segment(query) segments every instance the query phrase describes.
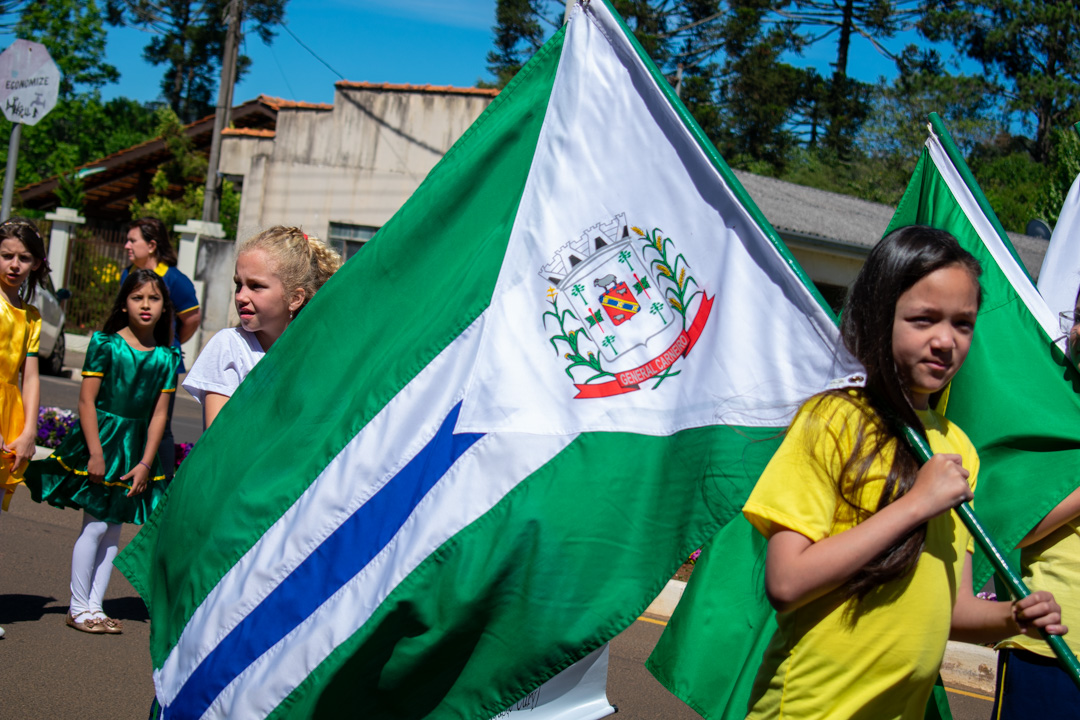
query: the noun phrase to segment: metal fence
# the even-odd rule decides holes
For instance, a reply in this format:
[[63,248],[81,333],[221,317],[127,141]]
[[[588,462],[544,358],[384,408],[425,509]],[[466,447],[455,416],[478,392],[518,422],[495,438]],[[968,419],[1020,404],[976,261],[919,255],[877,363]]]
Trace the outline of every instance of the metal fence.
[[127,254],[124,245],[126,239],[123,230],[106,230],[89,227],[80,227],[70,241],[68,250],[66,287],[73,293],[67,304],[67,316],[66,327],[73,333],[88,334],[101,329],[108,315],[120,286],[121,271],[128,265]]

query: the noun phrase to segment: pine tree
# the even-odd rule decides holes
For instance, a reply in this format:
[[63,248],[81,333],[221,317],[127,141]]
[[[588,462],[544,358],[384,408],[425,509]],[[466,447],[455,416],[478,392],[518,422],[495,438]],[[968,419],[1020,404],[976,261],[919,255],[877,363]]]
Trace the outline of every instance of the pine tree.
[[[182,122],[189,122],[213,112],[225,40],[227,11],[230,1],[241,2],[241,17],[266,44],[274,38],[274,27],[283,20],[287,0],[116,0],[106,0],[109,22],[114,25],[128,25],[148,31],[153,34],[143,53],[143,58],[155,66],[164,65],[166,70],[161,83],[162,94]],[[251,63],[250,57],[240,54],[237,60],[237,80],[242,76]]]
[[1080,5],[1069,2],[1035,2],[1031,0],[943,0],[930,6],[920,29],[932,40],[955,40],[965,55],[981,63],[986,74],[994,79],[1004,96],[1009,110],[1034,121],[1035,131],[1034,157],[1041,162],[1050,159],[1052,147],[1051,133],[1052,129],[1077,121],[1080,108]]
[[493,30],[495,37],[495,49],[487,54],[488,69],[496,79],[495,86],[502,89],[543,43],[544,36],[536,0],[497,0],[496,9],[496,24]]

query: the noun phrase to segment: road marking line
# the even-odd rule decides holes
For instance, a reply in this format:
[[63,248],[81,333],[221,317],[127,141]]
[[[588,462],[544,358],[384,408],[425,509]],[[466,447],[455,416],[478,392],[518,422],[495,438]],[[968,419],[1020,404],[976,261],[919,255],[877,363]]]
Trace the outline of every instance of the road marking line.
[[668,625],[667,621],[660,620],[647,617],[641,615],[637,620],[664,626]]
[[993,697],[961,690],[947,687],[945,687],[946,692],[957,694],[993,702],[994,698]]

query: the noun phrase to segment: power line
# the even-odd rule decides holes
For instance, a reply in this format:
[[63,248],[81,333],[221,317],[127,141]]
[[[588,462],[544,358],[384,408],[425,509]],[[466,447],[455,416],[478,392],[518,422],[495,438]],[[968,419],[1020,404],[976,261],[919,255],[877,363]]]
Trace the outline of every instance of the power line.
[[346,80],[346,78],[318,55],[307,45],[289,28],[288,24],[283,21],[281,24],[288,34],[310,54],[330,70],[342,80]]
[[298,97],[292,87],[284,70],[273,49],[272,45],[267,45],[268,49],[278,68],[284,82],[290,93],[291,97],[296,98]]

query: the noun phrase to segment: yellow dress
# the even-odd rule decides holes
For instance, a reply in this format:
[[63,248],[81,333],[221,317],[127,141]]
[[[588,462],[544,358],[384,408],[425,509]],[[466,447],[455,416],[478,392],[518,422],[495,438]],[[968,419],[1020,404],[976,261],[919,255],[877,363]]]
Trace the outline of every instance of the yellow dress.
[[[5,441],[9,442],[20,435],[25,425],[25,413],[20,390],[19,376],[27,356],[36,357],[39,349],[41,318],[39,311],[33,306],[25,303],[23,308],[16,308],[0,297],[0,431]],[[6,453],[0,460],[0,485],[4,490],[2,509],[7,510],[16,486],[22,482],[24,466],[13,471],[11,467],[12,455]]]

